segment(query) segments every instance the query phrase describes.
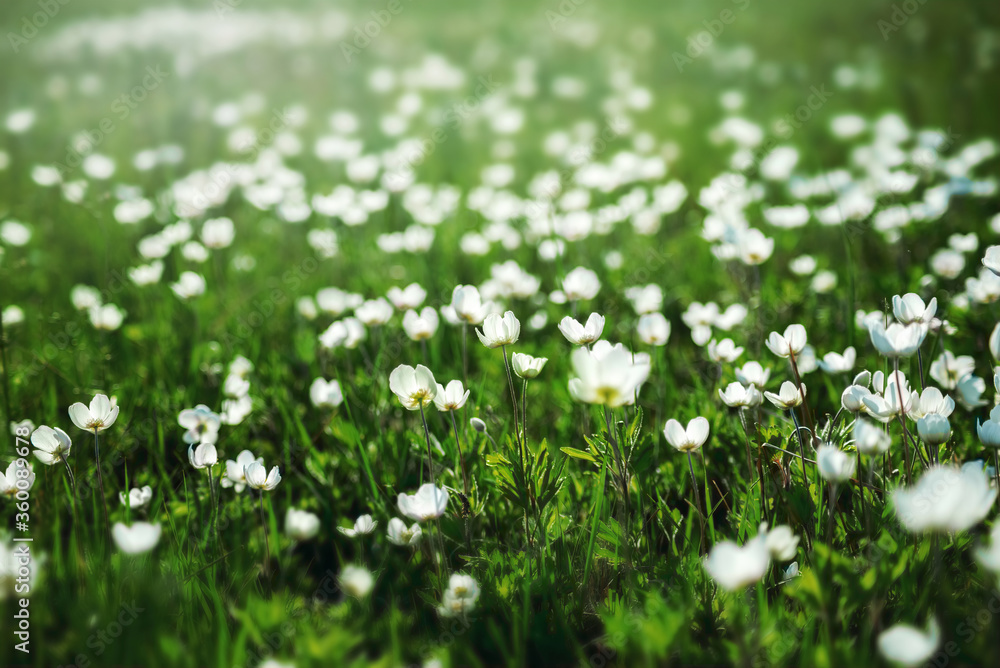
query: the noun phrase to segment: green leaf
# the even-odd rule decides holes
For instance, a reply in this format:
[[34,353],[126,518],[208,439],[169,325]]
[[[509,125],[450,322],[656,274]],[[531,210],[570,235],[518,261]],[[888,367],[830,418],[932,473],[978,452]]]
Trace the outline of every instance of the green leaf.
[[559,449],[567,455],[571,457],[596,463],[597,461],[593,455],[588,452],[569,447],[563,447]]

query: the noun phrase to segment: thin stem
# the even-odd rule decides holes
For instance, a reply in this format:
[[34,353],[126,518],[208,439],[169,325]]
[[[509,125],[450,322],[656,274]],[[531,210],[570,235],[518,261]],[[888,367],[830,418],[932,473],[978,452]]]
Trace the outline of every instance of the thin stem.
[[265,517],[263,505],[264,492],[262,488],[259,493],[260,501],[260,513],[265,542],[265,566],[264,573],[266,574],[270,572],[270,565],[269,542],[267,524]]
[[462,346],[463,374],[463,382],[465,387],[468,387],[468,379],[467,370],[468,366],[467,361],[467,350],[468,328],[468,322],[463,323]]
[[432,484],[436,484],[433,468],[433,464],[431,450],[431,445],[428,428],[422,401],[419,404],[420,412],[425,435],[427,449],[429,477]]
[[994,457],[995,476],[996,476],[998,488],[1000,488],[1000,451],[994,447],[993,451]]
[[836,486],[834,483],[830,483],[829,488],[829,502],[827,528],[826,534],[829,546],[832,548],[834,540],[833,531],[833,517],[836,494]]
[[214,480],[211,466],[207,466],[206,469],[210,485],[210,495],[212,506],[212,512],[210,534],[215,534],[216,542],[218,545],[217,524],[216,518],[217,510],[217,504],[215,498]]
[[95,427],[94,431],[95,441],[95,451],[97,466],[97,474],[99,486],[99,491],[101,498],[105,528],[105,537],[107,542],[110,543],[110,525],[108,517],[108,509],[103,484],[103,480],[100,456],[98,431]]
[[802,400],[802,404],[804,407],[804,413],[809,431],[811,435],[811,439],[814,438],[815,432],[811,411],[806,398],[806,394],[797,365],[794,354],[790,354],[789,358],[796,381]]
[[460,465],[463,477],[463,493],[467,496],[469,492],[469,480],[462,449],[461,440],[454,415],[454,411],[449,411],[456,440],[458,450]]
[[922,392],[925,388],[924,383],[924,373],[922,361],[922,357],[920,349],[918,347],[917,354],[918,362],[919,378]]
[[745,445],[748,469],[748,495],[753,485],[753,466],[748,431],[744,411],[742,408],[738,410],[745,437]]
[[804,442],[801,435],[801,428],[799,424],[797,416],[795,414],[794,409],[789,409],[789,412],[793,420],[797,437],[799,442],[801,455],[800,455],[803,479],[805,485],[808,491],[809,482],[808,481],[805,464],[806,461],[805,454]]
[[521,407],[522,412],[521,417],[522,441],[526,446],[526,395],[528,383],[526,378],[522,380]]
[[704,532],[704,520],[701,511],[701,504],[700,493],[698,489],[698,484],[694,472],[691,452],[689,451],[687,455],[692,484],[692,488],[695,496],[695,504],[696,510],[699,514],[701,539],[700,552],[704,552],[704,543],[705,539]]
[[518,410],[514,386],[510,366],[506,352],[506,346],[501,346],[504,363],[508,381],[514,416],[515,426],[515,438],[520,448],[520,434]]
[[906,437],[908,434],[905,423],[905,408],[902,393],[899,370],[899,358],[894,356],[894,369],[893,378],[899,400],[900,418],[904,435],[903,441],[904,447],[904,455],[907,474],[907,484],[912,484],[912,471],[910,455]]

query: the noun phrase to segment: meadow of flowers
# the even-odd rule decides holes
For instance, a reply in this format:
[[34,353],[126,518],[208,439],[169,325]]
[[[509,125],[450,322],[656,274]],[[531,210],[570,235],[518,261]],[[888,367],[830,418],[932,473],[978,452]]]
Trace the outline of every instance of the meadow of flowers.
[[0,367],[4,443],[0,460],[0,665],[221,667],[434,666],[1000,666],[1000,195],[998,185],[1000,7],[978,2],[881,4],[847,0],[834,6],[727,0],[704,3],[413,3],[407,2],[13,2],[0,9],[7,43],[0,80]]

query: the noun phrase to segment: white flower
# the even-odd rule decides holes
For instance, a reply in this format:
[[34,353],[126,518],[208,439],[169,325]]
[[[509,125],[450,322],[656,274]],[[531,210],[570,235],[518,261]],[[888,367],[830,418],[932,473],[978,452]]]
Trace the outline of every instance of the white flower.
[[119,415],[119,407],[112,404],[111,400],[104,394],[97,394],[90,402],[89,408],[81,403],[75,403],[69,407],[69,415],[73,423],[79,428],[87,431],[98,432],[102,431],[113,425]]
[[64,461],[70,453],[72,444],[69,436],[63,430],[42,425],[37,428],[31,435],[31,442],[35,449],[34,456],[45,465],[52,465]]
[[790,526],[786,525],[780,525],[768,530],[766,525],[762,525],[760,533],[766,536],[765,540],[765,544],[772,558],[778,561],[788,561],[794,558],[800,538],[794,534]]
[[686,428],[682,426],[680,422],[674,419],[670,419],[665,426],[663,433],[670,445],[682,452],[692,452],[702,447],[709,435],[709,424],[707,419],[699,416],[690,420]]
[[196,446],[194,445],[189,445],[188,453],[189,461],[194,468],[198,469],[202,469],[213,466],[218,463],[218,455],[215,444],[204,442]]
[[0,496],[12,497],[19,491],[17,485],[18,480],[27,480],[27,486],[24,490],[30,489],[33,486],[35,475],[29,462],[26,474],[19,475],[19,471],[23,471],[23,458],[12,460],[8,466],[5,473],[0,473]]
[[437,487],[430,483],[424,483],[415,494],[411,495],[400,493],[397,499],[398,508],[403,515],[418,522],[440,517],[445,511],[449,498],[449,493],[445,489]]
[[988,247],[982,260],[982,264],[994,274],[1000,277],[1000,246],[995,245]]
[[970,356],[956,356],[950,351],[945,350],[938,358],[931,363],[929,372],[931,377],[946,390],[956,389],[961,379],[965,376],[974,373],[976,364],[974,358]]
[[955,401],[950,396],[943,394],[938,388],[931,386],[927,386],[911,404],[907,416],[913,420],[917,420],[920,418],[933,413],[938,414],[944,417],[949,417],[955,409]]
[[223,394],[228,398],[240,398],[247,395],[250,389],[250,384],[247,379],[239,375],[231,373],[225,378],[223,385]]
[[600,289],[600,282],[595,272],[583,267],[577,267],[568,273],[564,279],[562,285],[562,289],[565,296],[568,301],[588,300],[594,298]]
[[431,371],[423,365],[419,365],[415,368],[405,365],[399,365],[390,374],[389,383],[390,389],[397,397],[402,405],[409,410],[417,410],[433,401],[437,391],[437,384]]
[[832,352],[825,354],[818,364],[823,371],[830,374],[850,372],[853,368],[856,360],[856,349],[852,346],[845,349],[843,354]]
[[912,667],[923,665],[934,655],[940,643],[940,631],[937,623],[932,617],[925,632],[905,624],[896,624],[880,634],[877,641],[879,651],[886,660],[894,663]]
[[929,325],[933,319],[937,309],[937,298],[932,298],[926,305],[920,296],[914,293],[908,293],[902,296],[896,295],[892,298],[893,312],[897,320],[904,325],[916,323]]
[[806,330],[802,324],[792,324],[787,327],[783,335],[776,332],[771,332],[766,342],[766,346],[776,355],[783,358],[788,358],[798,356],[806,346],[807,340]]
[[344,568],[339,577],[339,583],[342,590],[347,594],[355,598],[360,599],[365,598],[370,592],[374,584],[374,579],[370,571],[366,568],[362,566],[349,565]]
[[433,400],[437,409],[443,412],[458,410],[464,406],[470,394],[470,390],[465,390],[460,380],[451,380],[446,387],[437,383],[437,389]]
[[905,325],[898,323],[892,323],[887,327],[880,321],[873,321],[868,328],[871,341],[879,353],[887,357],[907,357],[913,355],[921,345],[928,331],[928,326],[920,323]]
[[982,397],[985,387],[985,380],[972,374],[967,374],[960,379],[956,388],[959,402],[968,410],[972,410],[977,407],[986,405],[986,401]]
[[354,538],[363,535],[367,535],[373,532],[377,526],[377,522],[373,521],[371,515],[366,514],[357,518],[354,524],[353,528],[348,528],[338,527],[338,531],[342,534],[350,538]]
[[511,357],[511,364],[514,371],[517,376],[523,379],[528,380],[536,378],[540,373],[548,360],[548,358],[533,357],[529,355],[521,353],[513,353]]
[[758,388],[764,388],[770,377],[770,370],[763,368],[761,364],[755,361],[749,361],[740,368],[735,368],[735,374],[739,382],[745,386],[754,385]]
[[587,403],[605,405],[612,408],[633,403],[635,393],[648,376],[650,369],[650,363],[638,363],[638,354],[634,362],[632,355],[620,345],[612,346],[607,347],[595,345],[592,351],[582,348],[575,349],[571,356],[572,364],[576,377],[569,380],[569,390],[574,399]]
[[482,325],[482,331],[476,330],[478,336],[483,345],[489,348],[495,348],[516,343],[520,333],[520,324],[512,311],[506,311],[502,317],[497,314],[488,315]]
[[71,301],[73,305],[77,310],[84,311],[101,305],[102,301],[101,293],[97,288],[86,285],[77,285],[72,288],[70,295]]
[[448,589],[444,593],[441,606],[437,610],[442,617],[451,617],[459,615],[464,615],[473,610],[480,594],[480,589],[477,582],[470,576],[460,573],[455,573],[450,576]]
[[127,506],[133,509],[145,507],[152,500],[153,492],[152,487],[147,485],[140,488],[132,488],[127,494],[124,492],[119,492],[119,498],[120,502],[123,506]]
[[404,330],[411,340],[418,341],[429,339],[436,333],[439,325],[439,319],[437,313],[433,307],[427,306],[420,311],[412,310],[408,310],[404,313],[402,321]]
[[770,556],[764,536],[759,535],[741,547],[730,541],[724,541],[715,545],[704,561],[704,567],[711,577],[723,588],[730,591],[738,591],[758,581],[766,574],[770,561]]
[[643,286],[638,286],[626,288],[625,293],[626,298],[630,301],[634,309],[638,315],[650,314],[661,310],[663,303],[663,292],[661,286],[654,284]]
[[975,556],[977,561],[986,568],[995,574],[1000,574],[1000,522],[995,522],[990,533],[990,544],[986,547],[980,547],[975,550]]
[[365,301],[355,309],[355,315],[360,322],[369,327],[382,325],[388,322],[391,318],[393,314],[393,307],[382,297]]
[[879,455],[887,452],[891,444],[891,437],[884,431],[865,419],[860,418],[855,422],[854,431],[855,448],[864,455]]
[[187,444],[214,443],[218,440],[218,434],[221,424],[221,417],[203,404],[199,404],[193,409],[186,409],[181,411],[178,417],[178,422],[180,426],[186,429],[183,439]]
[[833,482],[842,482],[850,479],[854,475],[856,468],[856,460],[835,446],[824,444],[816,449],[817,466],[820,474],[824,479]]
[[764,397],[779,409],[787,410],[800,405],[804,401],[805,386],[800,387],[791,381],[784,381],[779,389],[779,393],[764,392]]
[[587,320],[585,325],[581,325],[577,320],[569,316],[565,316],[560,322],[558,327],[560,331],[569,342],[578,345],[586,345],[597,341],[600,337],[603,331],[605,323],[605,317],[596,313],[591,313]]
[[399,546],[414,546],[418,543],[422,536],[422,531],[418,523],[415,522],[411,527],[407,528],[405,523],[398,518],[391,518],[387,527],[387,536],[390,542]]
[[478,290],[475,286],[459,285],[453,289],[451,308],[460,321],[468,324],[477,325],[483,322],[489,312],[489,304],[483,304]]
[[654,312],[641,315],[637,324],[637,331],[640,341],[648,345],[661,346],[665,345],[669,340],[671,332],[671,327],[670,322],[660,313]]
[[869,415],[883,423],[887,423],[902,413],[908,413],[913,403],[919,399],[919,395],[915,391],[911,391],[905,376],[902,372],[892,372],[882,388],[884,376],[881,372],[876,372],[874,381],[875,389],[879,394],[870,393],[862,397],[862,401]]
[[233,221],[225,216],[219,218],[206,220],[203,225],[201,233],[201,237],[202,241],[206,247],[215,249],[229,247],[232,243],[234,238],[235,232]]
[[205,292],[206,284],[205,279],[200,275],[194,272],[186,271],[179,276],[179,281],[170,285],[174,293],[182,299],[188,300],[201,295]]
[[948,465],[934,465],[927,470],[916,484],[909,488],[898,488],[891,494],[897,517],[907,530],[915,533],[932,531],[949,532],[965,531],[982,521],[990,511],[997,496],[997,490],[993,489],[980,461],[972,461],[959,468]]
[[387,297],[394,307],[400,310],[411,310],[419,308],[427,296],[427,292],[417,283],[412,283],[403,289],[394,286],[389,289],[387,293]]
[[310,399],[313,405],[318,408],[335,408],[342,404],[344,399],[339,382],[335,380],[328,381],[323,378],[316,378],[310,386]]
[[744,352],[744,347],[736,347],[732,339],[728,338],[718,341],[713,338],[708,344],[708,355],[711,360],[715,362],[734,362]]
[[285,520],[285,533],[293,540],[300,541],[310,540],[318,534],[320,526],[320,518],[312,512],[300,510],[293,508],[288,508]]
[[226,460],[226,472],[221,481],[222,488],[234,487],[236,492],[242,492],[247,484],[245,473],[246,467],[253,463],[263,463],[263,457],[255,457],[251,451],[247,450],[243,450],[237,456],[236,460]]
[[281,482],[281,475],[278,466],[273,466],[269,472],[261,462],[256,461],[247,465],[244,469],[244,477],[248,486],[255,489],[271,491]]
[[989,419],[981,423],[977,418],[977,432],[979,439],[983,445],[993,448],[1000,448],[1000,404],[991,410]]
[[939,445],[947,442],[951,436],[951,428],[947,417],[936,413],[930,413],[920,418],[917,422],[917,428],[918,434],[921,440],[931,445]]
[[153,549],[160,539],[162,528],[160,524],[152,524],[145,522],[137,522],[129,526],[119,522],[112,527],[112,537],[119,550],[128,554],[138,554],[147,552]]
[[728,385],[724,391],[720,389],[718,392],[721,399],[727,406],[743,408],[759,406],[762,402],[763,396],[759,390],[752,384],[746,387],[738,382],[733,382]]

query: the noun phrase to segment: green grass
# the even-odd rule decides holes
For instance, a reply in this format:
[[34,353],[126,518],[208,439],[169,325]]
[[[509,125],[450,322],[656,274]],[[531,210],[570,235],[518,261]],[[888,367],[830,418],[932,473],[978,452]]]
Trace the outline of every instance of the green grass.
[[[812,222],[798,230],[777,230],[762,221],[763,206],[792,203],[781,187],[747,209],[749,222],[776,239],[774,256],[757,271],[716,261],[702,238],[698,191],[727,168],[731,147],[709,142],[709,131],[723,119],[718,95],[735,88],[747,97],[742,114],[765,128],[806,102],[811,86],[827,85],[835,94],[786,141],[801,151],[799,171],[811,175],[847,165],[851,144],[830,137],[829,119],[847,111],[872,119],[894,109],[915,129],[952,128],[959,148],[983,137],[997,138],[997,8],[986,3],[928,3],[887,41],[876,28],[893,4],[752,2],[716,41],[721,50],[752,44],[758,64],[744,72],[718,72],[706,55],[678,73],[671,55],[730,3],[583,3],[568,19],[592,21],[602,30],[594,48],[582,49],[550,29],[544,13],[558,4],[414,2],[350,65],[334,39],[293,48],[256,45],[184,69],[176,54],[151,49],[46,60],[44,45],[76,20],[133,13],[135,2],[69,3],[20,53],[4,52],[0,110],[33,107],[39,118],[28,134],[0,136],[11,165],[0,173],[0,216],[30,223],[32,239],[0,255],[0,307],[21,306],[26,322],[3,328],[4,418],[61,427],[69,433],[80,501],[75,522],[65,468],[35,465],[30,512],[37,576],[31,595],[31,655],[20,654],[5,633],[0,665],[257,667],[267,656],[305,666],[398,666],[438,657],[447,666],[745,664],[755,665],[880,665],[875,638],[890,625],[938,619],[954,665],[990,665],[1000,653],[992,611],[997,582],[972,556],[988,527],[941,539],[908,535],[885,497],[840,485],[832,534],[828,533],[826,488],[766,443],[798,452],[790,419],[765,405],[750,422],[751,450],[766,474],[763,486],[749,484],[741,420],[720,402],[716,390],[735,380],[732,364],[717,366],[691,340],[680,316],[691,302],[745,303],[751,314],[730,336],[772,371],[769,391],[792,374],[763,344],[769,332],[802,321],[818,353],[857,346],[858,368],[892,370],[854,323],[855,309],[878,310],[894,295],[914,291],[939,298],[939,314],[959,328],[946,349],[975,356],[977,376],[993,377],[987,339],[999,316],[995,303],[961,310],[953,303],[991,239],[998,198],[956,198],[942,220],[910,226],[893,246],[863,222],[858,235]],[[679,179],[690,194],[653,237],[638,236],[627,222],[569,245],[559,262],[542,262],[531,243],[477,257],[458,252],[461,235],[486,226],[464,203],[437,228],[428,253],[385,255],[374,238],[413,224],[398,195],[360,228],[315,214],[305,224],[287,224],[235,193],[206,217],[228,216],[236,222],[236,242],[198,266],[171,251],[160,284],[137,288],[126,279],[140,239],[177,220],[166,208],[134,227],[114,221],[115,184],[137,185],[151,198],[194,169],[235,158],[207,114],[217,105],[259,91],[267,102],[246,124],[263,129],[276,109],[304,105],[303,152],[285,163],[305,176],[307,194],[327,194],[346,179],[342,165],[321,163],[311,151],[332,110],[351,109],[360,116],[366,153],[394,146],[376,121],[396,103],[364,86],[375,66],[406,69],[429,52],[441,52],[467,73],[466,87],[428,94],[405,136],[428,138],[482,76],[495,76],[503,99],[525,111],[525,127],[513,137],[514,191],[522,196],[535,173],[560,167],[541,150],[547,134],[589,120],[601,131],[612,73],[625,67],[655,98],[650,109],[629,114],[637,128],[680,149],[663,180]],[[412,493],[428,476],[420,415],[404,410],[388,388],[388,375],[397,365],[427,363],[440,383],[462,376],[462,329],[443,322],[425,349],[405,337],[398,314],[353,351],[320,352],[316,338],[334,318],[304,319],[294,301],[331,285],[372,298],[415,281],[427,289],[427,306],[447,305],[454,285],[488,280],[491,265],[510,259],[540,279],[544,296],[576,265],[598,271],[602,291],[578,310],[607,316],[604,338],[653,355],[653,371],[635,407],[612,410],[613,438],[630,452],[625,495],[614,478],[603,410],[574,402],[567,387],[572,349],[555,327],[572,307],[541,300],[509,300],[524,329],[513,350],[550,358],[540,377],[527,384],[528,475],[519,470],[506,376],[500,354],[468,339],[470,401],[457,417],[474,491],[467,525],[456,494],[440,522],[448,572],[468,572],[483,589],[476,610],[462,621],[436,614],[445,584],[432,558],[438,527],[426,522],[419,550],[395,547],[384,536],[400,492]],[[220,432],[221,460],[247,448],[282,470],[283,482],[264,498],[271,570],[264,573],[264,536],[256,493],[221,489],[217,542],[207,476],[189,465],[177,414],[200,403],[219,410],[225,366],[240,354],[252,360],[250,417]],[[158,63],[171,73],[96,149],[118,162],[112,180],[92,181],[80,205],[30,180],[32,166],[63,161],[72,136],[115,114],[110,105]],[[800,576],[782,584],[783,563],[744,593],[726,593],[708,577],[701,560],[713,543],[756,535],[763,496],[774,524],[790,524],[798,535]],[[156,549],[131,558],[104,540],[92,439],[71,424],[66,408],[98,392],[116,396],[122,414],[101,439],[105,494],[112,522],[149,518],[164,528]],[[418,171],[418,181],[474,189],[496,140],[482,117],[451,126]],[[626,286],[660,284],[673,333],[668,347],[651,349],[638,341]],[[661,436],[666,419],[708,418],[712,436],[693,462],[701,499],[711,509],[702,530],[686,459]],[[513,97],[515,60],[534,57],[540,83],[571,73],[589,86],[580,100]],[[930,257],[953,233],[980,235],[961,278],[920,288]],[[78,282],[95,286],[128,313],[121,330],[100,333],[70,303],[69,292]],[[447,416],[428,410],[438,484],[462,488],[454,434]],[[851,376],[805,376],[815,423],[826,424]],[[976,440],[975,413],[958,407],[947,455],[958,463],[991,456]],[[806,252],[837,274],[838,288],[821,295],[787,270],[788,260]],[[344,597],[336,577],[350,563],[363,563],[376,574],[376,586],[364,602]],[[184,147],[184,162],[142,174],[130,165],[136,151],[166,143]],[[295,546],[284,534],[284,513],[294,506],[321,518],[319,537]],[[309,404],[309,385],[317,376],[341,381],[346,402],[330,414]],[[834,70],[844,64],[877,69],[881,83],[868,89],[834,87]],[[206,276],[207,293],[184,304],[167,287],[187,268]],[[307,244],[306,230],[330,227],[338,232],[339,254],[324,260]],[[144,484],[154,489],[149,508],[127,512],[117,493]],[[380,523],[361,543],[335,531],[366,512]],[[0,8],[0,25],[16,30],[33,5]],[[590,211],[619,200],[631,186],[592,194]],[[632,144],[622,135],[594,157],[602,163]],[[88,73],[100,75],[101,90],[84,95],[76,85]],[[247,0],[219,23],[272,6]],[[467,426],[473,416],[484,419],[499,448]],[[0,526],[14,534],[14,507],[3,500]],[[888,490],[903,481],[877,468],[875,486]],[[45,91],[61,75],[70,89],[55,102]],[[613,248],[626,258],[622,268],[608,269],[602,259]],[[549,315],[542,331],[529,331],[526,321],[539,310]],[[326,5],[301,1],[294,9],[313,18]],[[6,630],[17,600],[9,595],[0,604]],[[240,254],[257,260],[251,272],[232,268]],[[903,466],[897,426],[890,469]],[[354,2],[343,11],[364,18],[371,7]],[[637,29],[649,31],[655,43],[643,51]],[[916,359],[902,361],[908,379],[917,377]],[[767,63],[779,73],[772,84],[759,74]],[[975,172],[996,178],[996,158]],[[922,363],[937,356],[929,336]],[[187,2],[188,8],[214,13],[210,4]]]

